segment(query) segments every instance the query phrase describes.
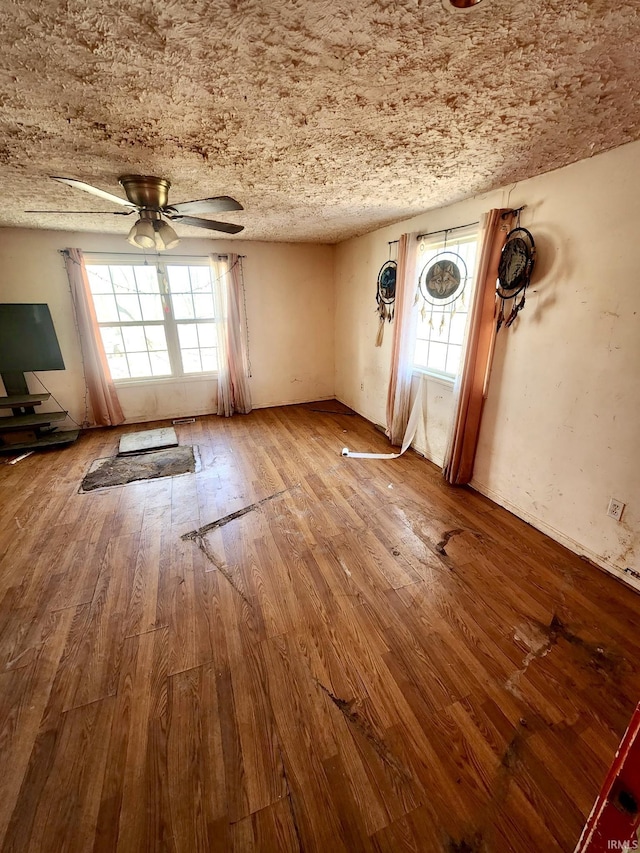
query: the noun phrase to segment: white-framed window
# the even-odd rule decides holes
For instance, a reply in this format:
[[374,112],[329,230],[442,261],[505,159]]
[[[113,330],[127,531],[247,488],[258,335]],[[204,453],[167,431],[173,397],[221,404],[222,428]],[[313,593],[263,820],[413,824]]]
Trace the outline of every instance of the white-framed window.
[[155,260],[126,256],[93,256],[86,254],[85,264],[98,322],[113,381],[122,382],[207,374],[214,374],[217,370],[217,322],[212,275],[208,258],[182,258]]
[[[478,234],[467,232],[461,236],[439,235],[429,241],[423,241],[418,245],[417,276],[416,287],[418,307],[418,315],[414,356],[414,369],[427,373],[441,379],[453,382],[459,370],[474,282]],[[428,279],[427,273],[436,261],[441,261],[446,274],[446,264],[453,261],[460,275],[460,284],[456,288],[450,277],[450,287],[445,281],[441,287],[445,298],[439,299],[436,290],[438,283],[434,278]],[[446,295],[449,289],[453,291],[450,296]]]

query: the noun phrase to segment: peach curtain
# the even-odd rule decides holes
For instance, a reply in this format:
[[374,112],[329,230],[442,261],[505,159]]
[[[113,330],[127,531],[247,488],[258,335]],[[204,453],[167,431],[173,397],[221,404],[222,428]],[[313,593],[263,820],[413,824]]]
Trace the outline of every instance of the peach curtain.
[[92,417],[91,425],[104,426],[113,426],[123,423],[125,419],[111,375],[104,349],[91,293],[82,251],[71,247],[63,252],[76,314],[83,360],[85,378]]
[[454,415],[442,474],[450,484],[459,485],[469,483],[472,476],[480,429],[484,400],[486,396],[496,334],[496,297],[495,288],[501,251],[514,216],[510,210],[493,209],[483,216],[481,231],[479,256],[475,277],[475,286],[469,319],[461,371],[454,387]]
[[417,233],[402,235],[399,241],[395,307],[395,317],[392,343],[391,366],[386,408],[387,428],[386,432],[392,445],[401,445],[409,419],[410,409],[410,400],[417,314],[414,308],[416,281]]
[[248,378],[248,356],[246,344],[246,319],[244,315],[241,270],[242,259],[235,253],[227,256],[211,255],[210,260],[214,285],[218,334],[218,381],[217,414],[229,418],[234,412],[247,413],[252,409],[250,388]]

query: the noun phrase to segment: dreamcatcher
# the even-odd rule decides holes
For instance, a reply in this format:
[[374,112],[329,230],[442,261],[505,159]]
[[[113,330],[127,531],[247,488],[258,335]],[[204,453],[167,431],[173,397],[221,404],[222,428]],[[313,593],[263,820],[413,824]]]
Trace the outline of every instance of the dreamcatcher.
[[385,325],[385,321],[391,322],[394,318],[394,307],[396,292],[397,262],[391,259],[383,264],[378,274],[376,299],[377,305],[377,312],[379,316],[379,326],[376,341],[376,347],[382,346]]
[[[433,320],[434,310],[442,313],[437,334],[442,335],[447,323],[455,315],[458,305],[464,306],[465,290],[468,279],[467,265],[461,255],[454,251],[447,249],[447,233],[445,230],[444,247],[427,261],[420,274],[414,304],[418,304],[422,298],[422,306],[420,312],[423,322],[428,321],[429,328],[434,329]],[[418,249],[423,253],[426,247],[421,243]]]
[[[512,325],[520,311],[524,308],[526,292],[535,263],[536,251],[533,235],[526,229],[521,227],[518,219],[517,227],[508,234],[502,252],[498,269],[498,279],[496,287],[497,296],[500,300],[500,308],[497,321],[498,332],[503,324],[507,327]],[[511,309],[507,316],[506,303],[512,300]]]

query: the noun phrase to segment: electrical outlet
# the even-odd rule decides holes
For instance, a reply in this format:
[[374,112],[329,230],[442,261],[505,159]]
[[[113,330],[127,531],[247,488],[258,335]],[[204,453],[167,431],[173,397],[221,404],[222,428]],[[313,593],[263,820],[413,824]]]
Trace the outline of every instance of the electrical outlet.
[[363,391],[364,391],[364,382],[361,382],[360,385],[360,390]]
[[620,521],[625,507],[625,504],[621,501],[617,499],[612,497],[609,503],[607,512],[608,516],[609,516],[617,521]]

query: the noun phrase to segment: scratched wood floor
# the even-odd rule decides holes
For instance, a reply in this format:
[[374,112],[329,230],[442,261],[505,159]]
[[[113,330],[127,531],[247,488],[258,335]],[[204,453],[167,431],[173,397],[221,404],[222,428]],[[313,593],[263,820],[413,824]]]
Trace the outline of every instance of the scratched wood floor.
[[[94,431],[63,451],[31,456],[14,466],[0,464],[0,836],[3,851],[275,851],[434,851],[526,853],[572,851],[640,692],[638,596],[470,489],[449,489],[434,466],[411,452],[395,462],[343,459],[340,448],[385,449],[385,439],[361,418],[315,412],[312,405],[263,410],[228,420],[210,417],[179,428],[180,442],[198,445],[203,467],[195,474],[78,494],[79,483],[93,459],[114,454],[121,433],[141,427]],[[182,536],[275,493],[254,510],[202,535]]]

